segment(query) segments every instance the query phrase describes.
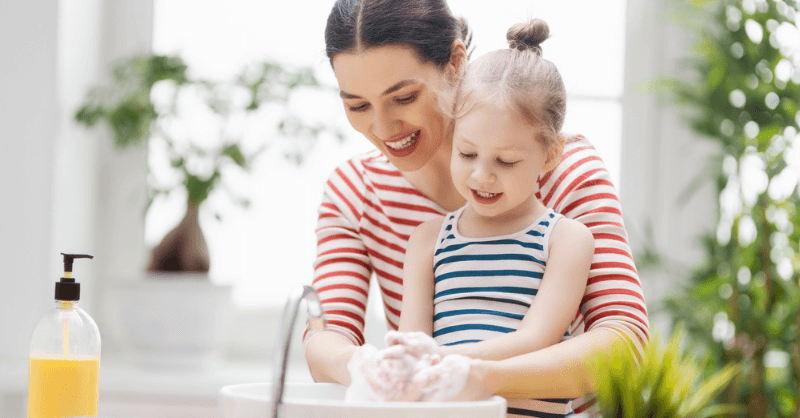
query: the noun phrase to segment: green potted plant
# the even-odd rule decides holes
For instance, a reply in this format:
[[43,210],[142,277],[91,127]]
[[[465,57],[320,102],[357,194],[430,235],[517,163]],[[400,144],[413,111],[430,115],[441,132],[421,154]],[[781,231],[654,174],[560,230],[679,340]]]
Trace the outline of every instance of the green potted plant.
[[651,339],[640,362],[636,360],[627,346],[622,346],[608,354],[597,357],[592,365],[593,375],[596,380],[596,406],[603,417],[632,418],[701,418],[743,413],[745,408],[737,405],[717,404],[716,399],[739,372],[739,366],[730,365],[709,376],[705,370],[705,362],[695,358],[693,353],[682,350],[681,343],[685,333],[677,329],[666,346],[662,346],[657,337]]
[[745,404],[748,418],[800,418],[800,279],[800,192],[797,187],[800,174],[800,111],[800,50],[797,17],[800,13],[798,1],[759,1],[717,0],[688,2],[681,22],[694,24],[697,42],[687,66],[694,82],[674,81],[670,85],[670,97],[682,108],[693,131],[702,138],[718,145],[719,152],[709,163],[709,178],[719,198],[717,222],[703,239],[705,261],[692,270],[684,287],[667,301],[666,307],[676,321],[684,324],[691,339],[709,355],[709,368],[721,368],[730,363],[742,364],[742,373],[724,393],[725,402]]
[[[93,88],[75,114],[75,122],[88,127],[104,126],[118,149],[145,144],[162,148],[169,161],[154,161],[151,154],[147,163],[148,210],[156,198],[178,192],[186,195],[186,214],[152,251],[146,270],[148,280],[122,284],[113,307],[121,327],[125,329],[121,337],[137,359],[150,363],[194,365],[208,359],[221,344],[224,312],[230,299],[230,286],[213,285],[208,278],[210,262],[208,249],[199,220],[199,214],[211,194],[226,191],[237,204],[247,208],[249,201],[232,193],[224,183],[233,171],[247,171],[259,153],[282,138],[291,138],[292,149],[284,152],[286,157],[300,163],[304,152],[325,132],[343,138],[337,130],[320,123],[308,123],[287,111],[291,94],[300,88],[323,90],[310,68],[289,70],[274,62],[261,62],[246,67],[232,80],[217,82],[191,78],[187,64],[177,55],[152,55],[133,56],[121,61],[113,69],[110,85]],[[211,139],[199,140],[176,128],[176,122],[187,117],[187,106],[202,114],[202,122],[211,125]],[[242,129],[231,129],[232,125],[257,118],[273,122],[275,134],[267,140],[247,142]]]

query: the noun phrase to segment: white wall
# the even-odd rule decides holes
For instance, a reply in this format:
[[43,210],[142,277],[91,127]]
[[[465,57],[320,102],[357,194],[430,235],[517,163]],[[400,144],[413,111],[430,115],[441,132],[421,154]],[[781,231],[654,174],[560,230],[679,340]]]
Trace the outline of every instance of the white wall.
[[693,41],[692,35],[670,18],[673,14],[664,10],[668,2],[652,1],[628,1],[625,70],[625,90],[623,96],[623,118],[621,200],[627,230],[635,253],[641,251],[646,243],[646,229],[651,228],[654,248],[668,261],[668,270],[639,270],[653,328],[662,329],[667,325],[667,318],[656,312],[665,294],[676,290],[681,278],[680,273],[702,260],[703,254],[699,245],[700,234],[714,228],[716,204],[712,184],[706,184],[685,205],[679,202],[681,194],[704,168],[715,147],[709,142],[698,139],[688,129],[673,105],[653,93],[659,78],[676,76],[681,71],[679,60],[684,58]]
[[57,0],[35,0],[26,2],[4,1],[0,6],[0,120],[0,260],[3,290],[0,311],[3,337],[0,346],[0,360],[26,361],[30,334],[39,317],[50,304],[53,297],[51,270],[52,210],[54,202],[54,181],[55,147],[58,135],[57,119],[59,112],[57,85]]
[[[109,2],[101,0],[43,0],[17,1],[3,0],[0,5],[0,175],[0,264],[2,268],[3,300],[0,304],[0,369],[4,370],[2,386],[14,393],[27,386],[27,381],[8,381],[26,379],[29,338],[37,321],[53,303],[54,285],[63,270],[59,252],[86,252],[96,256],[96,260],[76,262],[75,273],[82,285],[82,304],[103,329],[102,300],[99,295],[105,277],[138,274],[144,263],[143,233],[144,181],[144,148],[120,154],[111,149],[109,140],[103,133],[90,133],[72,123],[72,117],[88,87],[103,79],[108,70],[108,63],[119,56],[150,50],[152,2],[131,0]],[[17,395],[0,392],[0,410],[5,417],[24,416],[24,406]]]

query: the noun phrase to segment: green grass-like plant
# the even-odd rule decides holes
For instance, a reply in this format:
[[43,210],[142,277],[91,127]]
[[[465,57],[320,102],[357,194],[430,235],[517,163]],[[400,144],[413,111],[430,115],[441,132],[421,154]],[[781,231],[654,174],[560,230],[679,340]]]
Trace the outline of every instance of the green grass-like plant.
[[676,330],[667,345],[661,345],[657,336],[653,336],[645,350],[643,358],[638,362],[628,346],[621,345],[611,352],[596,358],[592,365],[597,387],[597,405],[603,417],[632,418],[702,418],[742,413],[744,408],[737,405],[725,405],[716,403],[717,397],[740,371],[738,365],[729,365],[710,375],[705,372],[704,362],[695,358],[691,352],[682,351],[681,344],[684,334],[682,330]]

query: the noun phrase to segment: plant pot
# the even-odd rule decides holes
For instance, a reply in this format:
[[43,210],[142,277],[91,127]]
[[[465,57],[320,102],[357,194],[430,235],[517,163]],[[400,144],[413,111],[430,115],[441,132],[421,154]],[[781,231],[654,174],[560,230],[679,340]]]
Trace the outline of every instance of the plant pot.
[[119,338],[126,356],[136,364],[155,367],[200,368],[205,366],[221,352],[231,297],[231,285],[212,284],[204,273],[148,273],[147,279],[132,283],[122,284],[112,290],[112,310],[116,328],[119,332]]

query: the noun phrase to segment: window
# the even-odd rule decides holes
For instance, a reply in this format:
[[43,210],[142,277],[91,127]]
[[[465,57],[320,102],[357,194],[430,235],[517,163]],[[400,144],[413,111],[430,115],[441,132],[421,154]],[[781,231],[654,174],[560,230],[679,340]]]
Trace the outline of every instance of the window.
[[[214,282],[234,284],[234,303],[241,308],[280,305],[291,288],[310,281],[315,248],[316,211],[324,182],[333,168],[354,154],[370,149],[371,145],[348,125],[338,97],[333,92],[328,99],[299,102],[298,107],[329,115],[331,121],[342,128],[348,138],[342,143],[331,140],[318,143],[301,167],[284,160],[279,152],[268,152],[260,157],[249,176],[243,176],[236,189],[253,201],[249,209],[236,208],[222,196],[214,196],[206,203],[221,212],[223,219],[218,222],[210,211],[201,209],[201,222],[208,244],[212,264],[210,273]],[[467,18],[473,32],[474,58],[492,50],[507,47],[504,34],[512,24],[534,17],[543,18],[551,27],[551,38],[543,44],[544,56],[558,65],[567,86],[569,97],[564,131],[584,134],[595,144],[605,161],[615,184],[619,185],[620,138],[621,134],[625,16],[625,0],[601,1],[584,0],[567,2],[508,0],[493,1],[490,7],[483,0],[449,0],[454,14]],[[314,67],[321,82],[337,86],[324,52],[324,28],[333,0],[296,0],[289,2],[268,2],[252,0],[232,0],[224,2],[185,0],[155,0],[153,50],[157,53],[180,53],[190,66],[194,78],[228,79],[253,60],[273,59],[290,65]],[[185,196],[176,195],[154,202],[146,222],[145,242],[153,247],[179,221],[184,212]],[[160,151],[152,146],[151,153]]]

